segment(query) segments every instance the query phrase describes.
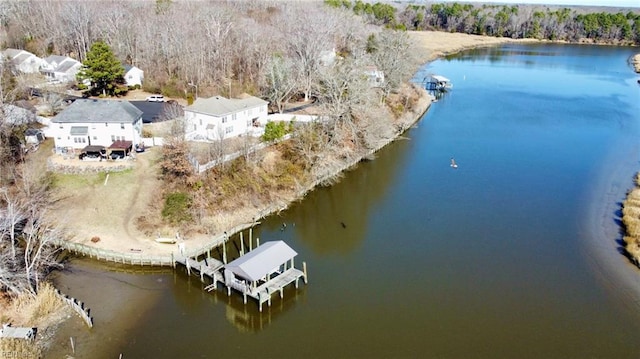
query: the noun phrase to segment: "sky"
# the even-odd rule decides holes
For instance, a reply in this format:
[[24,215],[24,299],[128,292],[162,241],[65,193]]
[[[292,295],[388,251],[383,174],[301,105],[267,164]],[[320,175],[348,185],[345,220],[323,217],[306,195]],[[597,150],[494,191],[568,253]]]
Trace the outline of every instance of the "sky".
[[[557,5],[564,5],[577,6],[581,5],[588,6],[612,6],[610,7],[640,8],[640,0],[484,0],[480,1],[466,0],[457,0],[457,2],[471,2],[513,4],[534,4]],[[456,0],[445,0],[444,1],[453,2]]]

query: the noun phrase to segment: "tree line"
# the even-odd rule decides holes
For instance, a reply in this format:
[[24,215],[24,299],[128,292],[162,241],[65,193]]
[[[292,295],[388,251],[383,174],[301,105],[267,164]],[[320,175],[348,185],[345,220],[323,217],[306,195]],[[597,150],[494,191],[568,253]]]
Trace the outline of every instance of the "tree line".
[[570,7],[526,5],[475,5],[467,3],[437,3],[429,5],[410,4],[403,9],[387,4],[378,3],[372,4],[357,0],[353,2],[346,0],[325,0],[332,7],[351,9],[354,13],[362,15],[371,23],[381,24],[392,28],[410,30],[436,30],[481,35],[515,38],[529,38],[578,42],[586,40],[601,43],[630,44],[640,45],[640,12],[630,10],[625,12],[597,11],[584,7]]
[[[172,97],[185,97],[197,87],[201,95],[221,94],[228,96],[242,91],[266,98],[311,97],[314,83],[318,82],[320,59],[325,52],[334,50],[341,55],[360,57],[362,63],[379,65],[365,53],[358,53],[360,40],[378,29],[370,28],[350,12],[329,9],[320,2],[303,3],[270,1],[212,2],[158,0],[154,2],[111,1],[107,2],[68,2],[28,0],[3,2],[0,8],[0,42],[9,47],[25,49],[43,57],[52,54],[67,55],[83,62],[89,59],[91,46],[98,41],[105,42],[122,63],[134,65],[145,71],[144,90]],[[274,94],[274,84],[284,87]]]

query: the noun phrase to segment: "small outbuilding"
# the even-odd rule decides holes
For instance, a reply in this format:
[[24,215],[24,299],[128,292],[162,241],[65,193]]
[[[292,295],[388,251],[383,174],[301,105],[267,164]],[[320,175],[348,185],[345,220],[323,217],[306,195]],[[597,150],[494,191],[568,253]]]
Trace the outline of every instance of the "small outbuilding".
[[31,145],[38,144],[44,141],[45,140],[45,136],[42,130],[38,129],[30,128],[25,131],[25,140],[26,144]]

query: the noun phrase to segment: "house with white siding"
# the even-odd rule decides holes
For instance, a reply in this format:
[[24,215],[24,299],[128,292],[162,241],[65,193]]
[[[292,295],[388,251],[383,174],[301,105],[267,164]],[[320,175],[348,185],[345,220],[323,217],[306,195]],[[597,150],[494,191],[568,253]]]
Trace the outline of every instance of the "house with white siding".
[[70,82],[75,82],[77,73],[79,72],[82,67],[82,63],[76,60],[66,56],[52,55],[42,60],[44,61],[40,71],[49,81],[53,80],[65,83]]
[[17,71],[24,73],[37,73],[44,62],[42,59],[29,52],[24,50],[8,48],[2,52],[2,57],[10,60],[15,67]]
[[56,149],[68,148],[81,149],[87,146],[101,146],[108,147],[117,142],[129,140],[134,148],[141,144],[142,132],[142,112],[128,101],[110,100],[78,99],[72,104],[52,119],[49,134],[54,137]]
[[268,102],[256,97],[248,95],[245,95],[240,98],[228,99],[221,96],[216,96],[208,98],[199,98],[192,105],[185,108],[184,113],[186,125],[186,138],[192,140],[220,140],[247,134],[251,134],[253,128],[258,126],[261,121],[266,122]]
[[142,86],[144,78],[144,71],[137,67],[131,65],[125,64],[123,66],[125,71],[124,78],[125,82],[127,86],[132,87],[137,85]]

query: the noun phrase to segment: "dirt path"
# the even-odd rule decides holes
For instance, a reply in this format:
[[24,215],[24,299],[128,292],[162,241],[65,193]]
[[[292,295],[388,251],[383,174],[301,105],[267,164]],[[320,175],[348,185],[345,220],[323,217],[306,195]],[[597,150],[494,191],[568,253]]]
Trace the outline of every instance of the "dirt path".
[[135,240],[135,237],[140,236],[133,223],[137,213],[142,213],[144,207],[149,201],[155,187],[153,181],[155,173],[150,170],[150,164],[152,153],[143,153],[136,156],[136,170],[135,168],[136,185],[133,189],[133,196],[131,199],[123,217],[123,228],[124,232],[130,240]]

